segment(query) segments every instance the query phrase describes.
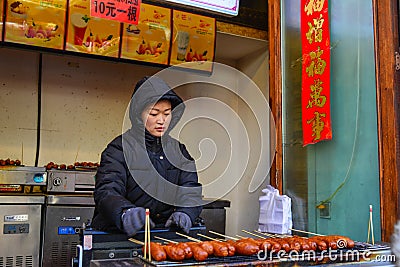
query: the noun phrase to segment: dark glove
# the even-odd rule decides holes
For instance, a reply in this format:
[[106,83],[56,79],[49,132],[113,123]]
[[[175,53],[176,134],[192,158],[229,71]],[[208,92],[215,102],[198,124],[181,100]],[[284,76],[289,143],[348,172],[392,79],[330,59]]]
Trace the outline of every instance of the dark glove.
[[[131,208],[127,210],[123,213],[121,217],[123,228],[127,235],[131,236],[135,235],[138,231],[144,227],[145,223],[146,212],[144,208],[140,207],[135,207],[137,208]],[[150,226],[152,229],[155,225],[152,221],[150,218]]]
[[189,233],[190,228],[192,227],[192,223],[190,218],[186,213],[182,212],[173,212],[167,221],[165,225],[165,227],[168,227],[172,225],[170,224],[174,224],[181,228],[185,233]]

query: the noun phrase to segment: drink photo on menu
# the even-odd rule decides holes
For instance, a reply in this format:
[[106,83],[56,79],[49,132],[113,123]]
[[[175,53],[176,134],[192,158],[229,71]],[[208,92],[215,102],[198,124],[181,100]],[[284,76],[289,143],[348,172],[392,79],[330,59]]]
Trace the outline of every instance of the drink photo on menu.
[[215,43],[215,19],[185,12],[174,10],[173,13],[173,21],[172,46],[170,58],[170,64],[175,66],[208,72],[212,71],[214,57]]
[[120,36],[119,29],[120,31],[120,22],[96,17],[91,17],[90,12],[90,2],[82,0],[71,0],[69,3],[68,30],[67,29],[66,45],[65,49],[69,51],[106,56],[113,57],[118,57]]

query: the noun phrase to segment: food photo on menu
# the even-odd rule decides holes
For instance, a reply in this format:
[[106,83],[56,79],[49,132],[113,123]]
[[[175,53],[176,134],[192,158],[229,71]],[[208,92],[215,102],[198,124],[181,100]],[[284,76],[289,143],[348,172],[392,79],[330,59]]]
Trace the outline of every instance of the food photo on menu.
[[4,41],[17,43],[44,47],[58,49],[63,49],[64,39],[64,30],[66,11],[66,0],[49,0],[45,2],[39,1],[21,1],[7,0],[6,5],[5,34]]
[[73,0],[69,2],[69,10],[68,27],[65,50],[112,57],[118,57],[120,36],[120,22],[90,16],[90,1],[81,0],[75,1]]
[[121,58],[123,58],[162,64],[168,64],[171,33],[171,9],[144,4],[141,4],[141,7],[139,21],[137,25],[124,23],[123,26],[122,45],[121,50]]
[[214,59],[215,37],[215,19],[185,12],[174,10],[173,15],[173,39],[170,60],[170,65],[178,65],[187,62],[195,62],[198,64],[183,65],[183,67],[193,68],[202,71],[212,71],[212,65],[211,63]]

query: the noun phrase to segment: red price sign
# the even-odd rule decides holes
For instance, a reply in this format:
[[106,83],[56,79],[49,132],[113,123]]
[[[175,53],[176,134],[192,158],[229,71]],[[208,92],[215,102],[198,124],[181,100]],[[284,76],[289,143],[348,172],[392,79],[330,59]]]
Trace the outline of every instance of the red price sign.
[[90,4],[91,16],[101,18],[107,19],[114,20],[130,24],[138,24],[140,10],[141,0],[91,0]]

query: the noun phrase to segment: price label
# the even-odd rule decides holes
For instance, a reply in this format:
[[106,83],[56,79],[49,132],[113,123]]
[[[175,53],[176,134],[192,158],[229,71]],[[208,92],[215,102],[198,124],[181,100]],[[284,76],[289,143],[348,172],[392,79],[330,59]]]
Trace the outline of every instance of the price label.
[[101,18],[107,19],[114,20],[130,24],[138,24],[140,10],[141,0],[91,0],[90,5],[91,16]]

